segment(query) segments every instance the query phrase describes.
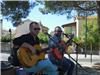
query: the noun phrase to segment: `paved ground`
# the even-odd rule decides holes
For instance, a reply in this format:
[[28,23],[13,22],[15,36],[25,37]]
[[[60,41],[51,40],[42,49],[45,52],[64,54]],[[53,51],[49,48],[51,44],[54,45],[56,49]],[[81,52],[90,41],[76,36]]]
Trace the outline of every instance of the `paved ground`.
[[[84,54],[79,54],[78,57],[78,63],[84,68],[82,68],[78,66],[78,68],[75,68],[74,73],[73,75],[100,75],[100,55],[93,55],[92,58],[92,63],[91,60],[91,55],[87,55],[86,59]],[[9,54],[1,53],[0,54],[0,61],[7,61]],[[71,54],[70,56],[75,60],[76,60],[77,55],[75,54]],[[64,55],[68,58],[69,58],[68,55]],[[46,57],[47,57],[47,56],[46,55]],[[70,59],[71,59],[71,58],[70,57]],[[87,72],[86,73],[86,71],[87,71]]]
[[[92,55],[92,63],[91,60],[91,55],[87,55],[86,58],[84,54],[78,54],[78,58],[77,59],[78,59],[78,63],[82,65],[83,66],[92,67],[94,64],[99,63],[100,63],[100,55]],[[77,55],[75,54],[70,54],[71,57],[76,60],[76,59]],[[68,58],[68,55],[66,55],[64,56]]]
[[[100,75],[100,70],[96,70],[96,69],[90,67],[83,67],[85,70],[83,70],[82,68],[78,68],[77,72],[76,70],[74,70],[74,74],[73,75]],[[86,71],[85,71],[86,70]]]
[[[93,55],[92,58],[92,63],[91,60],[91,55],[87,55],[87,56],[86,58],[84,54],[79,54],[78,57],[78,63],[83,67],[82,69],[79,65],[78,68],[75,68],[74,73],[73,75],[100,75],[100,56],[98,55]],[[71,54],[71,58],[72,56],[75,60],[76,59],[76,55],[75,54]],[[69,57],[67,55],[64,56]]]

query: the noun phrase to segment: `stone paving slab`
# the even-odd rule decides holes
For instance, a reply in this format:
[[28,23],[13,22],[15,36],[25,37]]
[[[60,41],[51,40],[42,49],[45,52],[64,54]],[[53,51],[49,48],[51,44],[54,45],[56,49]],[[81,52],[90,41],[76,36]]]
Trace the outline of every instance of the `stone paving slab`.
[[[78,69],[77,69],[77,74],[76,74],[76,69],[74,70],[74,74],[73,75],[100,75],[100,69],[99,70],[92,67],[86,67],[86,66],[82,66],[85,70],[84,70],[82,68],[78,67]],[[86,71],[85,71],[86,70]]]

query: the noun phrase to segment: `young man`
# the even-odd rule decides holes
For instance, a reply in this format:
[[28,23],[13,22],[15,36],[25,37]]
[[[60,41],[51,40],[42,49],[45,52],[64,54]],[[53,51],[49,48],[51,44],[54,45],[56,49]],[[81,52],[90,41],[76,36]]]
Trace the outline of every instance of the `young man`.
[[[38,23],[37,22],[33,22],[31,23],[30,23],[29,27],[30,33],[26,34],[14,39],[13,42],[14,46],[16,49],[25,48],[30,49],[28,50],[33,51],[31,52],[38,55],[36,49],[35,51],[34,45],[40,45],[39,39],[38,36],[37,36],[40,30],[40,27]],[[30,67],[24,67],[24,70],[27,72],[31,72],[36,73],[42,70],[45,74],[50,75],[57,75],[57,70],[56,72],[57,67],[52,64],[48,59],[44,59],[42,60],[38,60],[38,62],[34,65]],[[35,59],[37,59],[36,57]]]
[[62,31],[61,27],[57,26],[56,28],[55,26],[54,35],[50,38],[49,42],[49,46],[51,50],[48,56],[52,63],[60,67],[63,67],[61,69],[65,72],[63,73],[67,72],[67,75],[72,75],[73,73],[74,66],[75,66],[73,62],[65,57],[64,56],[66,46],[64,42],[62,42],[62,37],[61,39]]

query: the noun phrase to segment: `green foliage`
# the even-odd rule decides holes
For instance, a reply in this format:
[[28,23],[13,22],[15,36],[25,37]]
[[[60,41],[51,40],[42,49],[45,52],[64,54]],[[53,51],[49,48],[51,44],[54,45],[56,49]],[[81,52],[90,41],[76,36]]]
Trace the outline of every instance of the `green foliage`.
[[20,23],[21,22],[22,18],[26,18],[29,14],[31,8],[32,8],[36,5],[35,2],[31,3],[28,1],[3,1],[1,4],[1,9],[2,13],[1,11],[2,16],[6,18],[6,19],[11,21],[15,27],[18,23]]
[[65,33],[70,34],[72,33],[72,27],[68,27],[66,31],[65,32]]
[[9,35],[5,35],[7,36],[2,36],[1,38],[1,42],[10,42],[11,39]]
[[[98,24],[97,24],[97,18],[96,17],[94,17],[95,19],[92,20],[87,20],[87,30],[86,30],[86,26],[85,23],[83,23],[84,25],[83,25],[83,29],[86,30],[87,32],[83,31],[83,35],[82,36],[84,37],[84,41],[86,41],[86,42],[83,43],[87,45],[87,48],[90,48],[91,43],[93,45],[93,48],[94,50],[98,50],[99,49],[99,46],[98,45],[99,45],[100,39],[99,37],[100,36],[98,32]],[[86,36],[87,35],[87,37]],[[87,41],[86,40],[87,40]]]
[[[92,15],[96,13],[98,14],[98,25],[99,35],[100,33],[100,1],[45,1],[44,3],[45,7],[44,8],[40,8],[40,11],[44,14],[52,13],[53,14],[58,14],[63,15],[61,14],[66,14],[67,18],[72,18],[72,17],[77,15],[78,16],[87,16]],[[77,14],[73,14],[76,12],[77,12]]]
[[40,9],[41,12],[45,14],[49,13],[56,14],[62,14],[60,15],[65,14],[66,14],[69,19],[72,15],[73,16],[74,15],[70,12],[77,11],[78,13],[78,15],[84,16],[85,15],[85,11],[89,12],[88,13],[88,15],[94,14],[96,11],[96,6],[97,6],[95,1],[45,1],[45,7]]
[[76,42],[80,42],[79,41],[80,38],[75,37],[72,39]]
[[41,43],[48,43],[48,36],[41,32],[38,34],[38,38],[39,37]]
[[[100,36],[98,31],[97,17],[94,16],[94,19],[87,19],[87,30],[86,30],[86,22],[85,21],[82,21],[83,26],[82,27],[80,36],[77,38],[76,36],[73,40],[78,43],[81,44],[81,46],[85,47],[85,45],[87,46],[87,50],[90,50],[92,44],[92,48],[93,50],[99,50]],[[86,37],[86,34],[87,34],[87,37]],[[87,31],[87,32],[86,31]]]
[[73,40],[74,41],[80,44],[83,44],[84,42],[83,37],[81,35],[80,37],[76,38],[78,37],[74,37]]

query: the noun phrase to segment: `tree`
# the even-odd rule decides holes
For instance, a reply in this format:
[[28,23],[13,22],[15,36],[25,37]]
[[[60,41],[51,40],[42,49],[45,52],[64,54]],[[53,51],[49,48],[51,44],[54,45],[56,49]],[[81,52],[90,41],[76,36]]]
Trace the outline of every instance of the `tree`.
[[99,27],[98,25],[99,33],[100,35],[100,13],[99,15],[100,11],[100,1],[95,2],[97,3],[97,9],[98,21]]
[[97,28],[98,30],[97,19],[98,18],[96,18],[92,20],[88,20],[88,21],[87,25],[88,23],[87,27],[88,31],[87,29],[87,44],[89,45],[88,48],[90,46],[91,48],[93,44],[93,49],[96,50],[98,50],[99,47],[98,46],[100,41],[99,40],[99,34]]
[[46,35],[42,32],[41,31],[38,35],[39,38],[41,43],[48,43],[48,36]]
[[7,36],[1,36],[1,42],[10,42],[11,38],[10,39],[10,35],[5,35]]
[[8,20],[10,20],[13,24],[13,26],[17,26],[19,22],[20,23],[22,20],[22,18],[26,18],[28,16],[31,9],[32,8],[37,4],[35,2],[31,3],[28,1],[22,1],[18,0],[20,1],[5,1],[1,2],[1,12],[2,16]]
[[86,16],[91,15],[97,13],[98,15],[98,19],[99,27],[98,25],[99,31],[100,33],[100,13],[99,15],[100,11],[100,2],[98,1],[45,1],[44,3],[45,7],[44,8],[40,8],[40,11],[44,14],[50,13],[55,14],[62,14],[60,15],[65,14],[67,15],[67,18],[71,18],[71,17],[76,15],[72,15],[72,12],[75,11],[76,11],[78,16]]

